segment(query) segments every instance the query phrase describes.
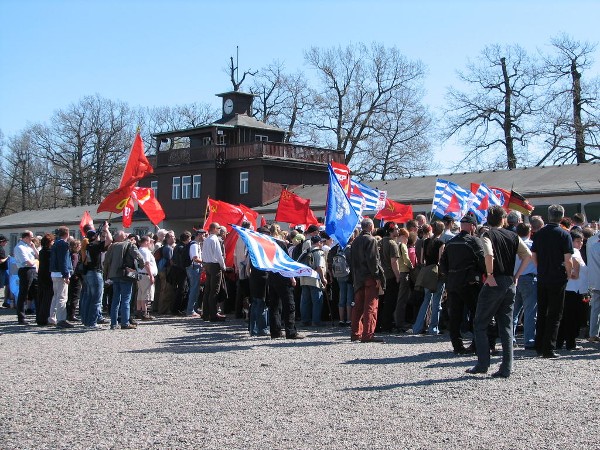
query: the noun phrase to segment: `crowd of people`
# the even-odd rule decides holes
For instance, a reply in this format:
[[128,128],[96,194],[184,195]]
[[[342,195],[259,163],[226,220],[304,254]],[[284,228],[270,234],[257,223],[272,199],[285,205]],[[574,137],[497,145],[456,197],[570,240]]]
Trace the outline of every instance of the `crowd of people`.
[[[380,342],[383,333],[440,335],[446,328],[454,354],[477,354],[477,363],[469,373],[487,373],[491,354],[496,354],[496,340],[502,344],[502,363],[494,376],[505,377],[511,374],[513,347],[520,345],[547,358],[558,357],[557,349],[575,350],[583,327],[590,342],[600,342],[600,247],[597,223],[586,223],[579,213],[568,219],[560,205],[551,205],[545,222],[541,215],[525,219],[517,212],[493,206],[488,209],[487,223],[479,225],[475,216],[468,212],[458,223],[450,216],[429,223],[423,214],[404,224],[388,222],[376,230],[372,219],[364,218],[343,249],[317,225],[283,230],[276,223],[256,230],[272,237],[291,258],[313,268],[317,276],[290,278],[254,266],[242,239],[234,246],[232,267],[227,267],[225,245],[227,229],[217,223],[180,234],[164,229],[140,237],[119,230],[113,236],[106,221],[98,230],[86,228],[82,241],[73,238],[65,226],[38,239],[30,230],[24,231],[13,252],[19,281],[16,305],[18,323],[27,324],[26,315],[34,310],[37,324],[71,329],[79,321],[88,329],[135,329],[139,321],[155,320],[155,315],[173,314],[214,322],[226,321],[227,314],[246,319],[249,335],[302,340],[298,328],[320,327],[324,321],[337,321],[338,327],[349,327],[351,341]],[[7,273],[6,239],[0,235],[0,272]],[[517,330],[523,329],[522,342],[517,341]],[[0,283],[7,284],[3,274]]]

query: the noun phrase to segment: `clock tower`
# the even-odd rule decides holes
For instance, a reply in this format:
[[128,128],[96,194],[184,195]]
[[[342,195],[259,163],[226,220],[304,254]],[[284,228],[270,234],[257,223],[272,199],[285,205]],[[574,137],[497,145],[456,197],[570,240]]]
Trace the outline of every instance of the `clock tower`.
[[254,94],[247,93],[239,91],[224,92],[226,93],[217,94],[217,96],[222,98],[222,119],[229,119],[233,117],[237,114],[243,114],[251,117],[253,116],[252,109]]

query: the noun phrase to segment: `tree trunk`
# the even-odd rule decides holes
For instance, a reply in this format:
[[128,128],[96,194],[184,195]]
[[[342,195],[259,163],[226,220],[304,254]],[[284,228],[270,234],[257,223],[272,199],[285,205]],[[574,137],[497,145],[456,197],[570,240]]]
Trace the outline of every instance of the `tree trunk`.
[[506,64],[506,60],[503,56],[500,60],[502,69],[505,90],[504,105],[504,116],[503,125],[507,162],[508,169],[516,169],[516,159],[513,148],[512,127],[512,117],[511,110],[512,90],[510,84],[510,80],[507,71]]
[[575,135],[575,154],[577,163],[587,163],[585,153],[585,145],[584,132],[581,115],[582,110],[581,103],[581,74],[577,69],[577,65],[574,59],[571,64],[572,87],[573,103],[573,119]]

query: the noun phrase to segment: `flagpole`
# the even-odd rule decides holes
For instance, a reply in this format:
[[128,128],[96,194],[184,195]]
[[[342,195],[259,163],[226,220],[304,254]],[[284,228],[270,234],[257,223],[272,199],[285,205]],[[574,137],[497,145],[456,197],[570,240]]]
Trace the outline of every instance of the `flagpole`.
[[205,213],[203,224],[205,224],[208,216],[209,204],[210,196],[207,196],[206,204]]

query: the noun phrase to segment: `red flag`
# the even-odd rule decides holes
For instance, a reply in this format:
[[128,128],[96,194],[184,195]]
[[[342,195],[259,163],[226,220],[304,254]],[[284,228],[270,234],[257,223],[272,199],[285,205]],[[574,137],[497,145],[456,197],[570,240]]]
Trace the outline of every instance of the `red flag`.
[[350,193],[350,171],[347,165],[346,165],[333,161],[332,160],[330,164],[340,184],[346,193],[348,197]]
[[124,208],[123,207],[122,223],[124,228],[129,228],[131,225],[133,217],[134,209],[134,205],[133,198],[129,197],[127,202]]
[[285,189],[282,189],[275,218],[275,221],[280,222],[284,222],[294,224],[316,224],[317,222],[313,212],[310,209],[310,200],[301,198],[301,197]]
[[240,224],[244,219],[244,213],[239,207],[222,201],[214,200],[209,198],[207,201],[209,210],[209,214],[204,224],[204,228],[207,229],[211,222],[216,222],[227,227],[228,231],[232,231],[230,224],[242,225]]
[[85,225],[89,225],[93,230],[95,228],[91,217],[89,211],[85,211],[83,215],[79,225],[82,236],[86,237],[85,236],[86,234],[84,229]]
[[133,185],[126,185],[121,187],[120,187],[108,194],[98,207],[97,212],[111,212],[119,214],[123,211],[123,209],[127,204],[129,200],[134,187]]
[[154,194],[154,190],[150,188],[136,187],[132,193],[132,198],[136,199],[140,207],[148,217],[151,222],[155,225],[158,225],[166,216],[160,204]]
[[394,201],[386,197],[385,207],[376,214],[375,217],[377,219],[382,219],[387,222],[392,221],[400,223],[405,223],[408,221],[413,219],[413,211],[411,205],[405,205]]
[[149,174],[153,173],[153,169],[144,153],[144,144],[139,132],[137,132],[121,180],[119,187],[135,184],[135,183]]
[[261,227],[265,227],[267,226],[267,222],[264,216],[261,216]]
[[251,224],[251,229],[255,230],[258,217],[258,213],[253,210],[250,208],[240,203],[238,206],[240,210],[242,210],[243,213],[247,221],[248,220]]
[[224,256],[226,267],[234,267],[234,253],[237,241],[239,237],[238,233],[231,231],[229,231],[224,241],[225,254]]

